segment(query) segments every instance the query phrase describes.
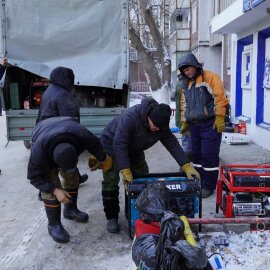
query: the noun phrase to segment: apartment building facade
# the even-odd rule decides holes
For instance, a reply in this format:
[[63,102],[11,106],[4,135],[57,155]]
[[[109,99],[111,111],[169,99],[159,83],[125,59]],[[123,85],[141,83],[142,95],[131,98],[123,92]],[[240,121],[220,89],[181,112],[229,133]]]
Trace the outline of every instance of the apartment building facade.
[[270,0],[235,0],[225,9],[218,15],[213,18],[211,22],[211,31],[215,34],[231,34],[231,93],[230,97],[231,109],[233,119],[247,122],[247,132],[251,137],[254,142],[270,150],[270,142],[269,138],[270,134]]

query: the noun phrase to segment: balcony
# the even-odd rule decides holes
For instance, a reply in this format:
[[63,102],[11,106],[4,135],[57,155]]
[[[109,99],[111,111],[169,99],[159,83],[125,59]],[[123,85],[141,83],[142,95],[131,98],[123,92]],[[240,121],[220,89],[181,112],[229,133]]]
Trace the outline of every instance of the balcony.
[[238,0],[220,0],[219,5],[220,5],[219,7],[219,11],[220,13],[231,5]]
[[[211,33],[220,34],[230,34],[235,33],[237,34],[245,31],[248,29],[250,29],[256,25],[264,24],[265,21],[269,20],[269,15],[267,11],[269,7],[270,0],[266,0],[253,8],[245,12],[243,10],[243,0],[233,0],[231,4],[218,15],[213,18],[210,23],[211,25]],[[229,4],[229,0],[227,4]],[[225,6],[225,0],[224,3]]]

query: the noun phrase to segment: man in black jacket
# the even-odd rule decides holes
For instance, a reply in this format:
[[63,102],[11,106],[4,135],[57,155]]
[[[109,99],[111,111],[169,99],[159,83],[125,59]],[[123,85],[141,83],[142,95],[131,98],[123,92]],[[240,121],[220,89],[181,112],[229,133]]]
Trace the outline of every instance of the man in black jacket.
[[[83,223],[88,221],[88,214],[80,211],[77,207],[77,201],[79,181],[79,176],[77,168],[78,157],[84,150],[88,150],[92,154],[99,160],[99,168],[105,171],[111,167],[113,161],[103,151],[99,139],[79,123],[76,119],[69,117],[54,117],[39,122],[36,126],[33,132],[31,141],[32,145],[28,166],[27,178],[29,179],[31,184],[41,191],[42,199],[43,199],[48,220],[48,232],[56,242],[65,243],[69,241],[69,235],[63,227],[61,223],[61,203],[64,203],[64,217],[70,219]],[[64,180],[63,188],[58,176],[59,171]]]
[[74,75],[73,70],[65,67],[58,67],[53,69],[50,75],[50,81],[51,83],[42,96],[41,103],[38,114],[37,123],[42,120],[52,117],[61,116],[68,116],[77,118],[79,122],[80,116],[80,109],[79,105],[77,101],[73,96],[71,92],[74,86]]
[[[76,118],[79,122],[80,118],[80,109],[79,105],[77,101],[73,96],[71,92],[74,86],[74,75],[73,70],[65,67],[60,66],[52,70],[50,77],[50,81],[51,83],[42,96],[41,102],[36,123],[49,118],[59,116],[67,116]],[[88,178],[88,174],[80,175],[79,180],[80,184],[84,183]],[[39,192],[39,198],[41,201],[41,196]]]
[[118,196],[119,194],[119,171],[121,172],[125,186],[133,180],[133,176],[148,173],[148,166],[145,160],[144,151],[159,141],[165,146],[189,178],[195,175],[199,178],[199,174],[191,165],[178,141],[169,128],[169,123],[171,114],[171,110],[169,106],[165,104],[160,104],[151,98],[144,98],[141,103],[130,108],[114,119],[106,126],[101,135],[101,141],[104,151],[113,158],[113,165],[111,169],[103,173],[102,191],[104,210],[108,221],[107,226],[107,230],[112,233],[119,233],[118,214],[120,209]]

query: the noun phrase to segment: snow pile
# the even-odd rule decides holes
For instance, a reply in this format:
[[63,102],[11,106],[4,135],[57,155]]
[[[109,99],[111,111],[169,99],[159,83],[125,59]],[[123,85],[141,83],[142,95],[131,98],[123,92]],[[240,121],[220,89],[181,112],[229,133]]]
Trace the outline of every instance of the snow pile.
[[[223,261],[226,267],[226,270],[261,270],[270,268],[270,256],[269,252],[270,248],[270,231],[257,231],[255,232],[246,232],[242,234],[236,234],[232,232],[230,234],[226,234],[222,232],[218,232],[203,234],[199,235],[200,240],[199,242],[206,250],[208,256],[214,253],[220,253],[223,258]],[[221,237],[226,237],[229,241],[229,246],[219,245],[215,245],[214,240],[221,236]]]

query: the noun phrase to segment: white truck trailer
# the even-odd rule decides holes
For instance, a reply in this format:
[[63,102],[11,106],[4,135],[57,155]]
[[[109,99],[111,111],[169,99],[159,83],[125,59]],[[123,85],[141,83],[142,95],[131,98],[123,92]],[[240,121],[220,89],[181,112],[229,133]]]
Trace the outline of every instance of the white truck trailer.
[[128,34],[128,0],[48,0],[44,1],[36,0],[1,0],[1,35],[0,52],[2,57],[8,58],[9,65],[2,80],[1,94],[4,109],[6,113],[7,123],[7,139],[29,141],[35,123],[42,94],[48,85],[49,74],[56,66],[63,66],[73,69],[75,76],[75,87],[73,93],[80,104],[81,123],[98,136],[106,124],[128,106],[129,67]]

